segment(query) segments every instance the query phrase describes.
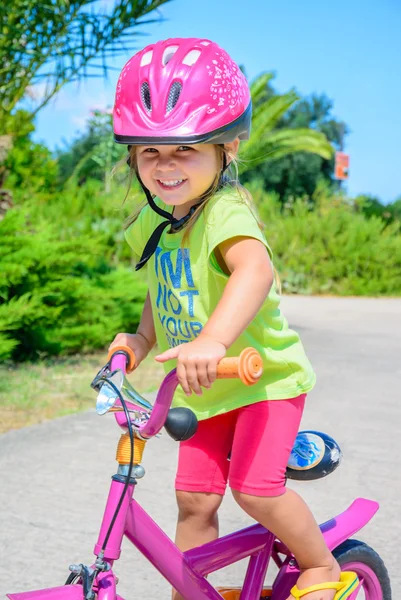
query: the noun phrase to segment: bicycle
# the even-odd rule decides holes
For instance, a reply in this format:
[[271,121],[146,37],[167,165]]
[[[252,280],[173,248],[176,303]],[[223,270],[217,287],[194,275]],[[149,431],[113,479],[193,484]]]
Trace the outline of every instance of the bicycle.
[[[106,364],[95,377],[91,385],[98,393],[95,411],[100,415],[112,412],[118,424],[125,432],[121,435],[117,449],[118,471],[113,476],[98,539],[94,549],[96,560],[92,565],[79,564],[70,566],[70,574],[63,586],[6,595],[12,600],[123,600],[116,592],[117,580],[112,570],[113,564],[120,557],[122,539],[124,534],[182,596],[189,600],[258,600],[265,598],[272,600],[286,600],[299,575],[299,569],[294,558],[282,542],[261,525],[256,524],[185,552],[180,551],[133,497],[135,486],[145,473],[141,463],[145,444],[163,428],[176,441],[188,439],[196,432],[197,422],[195,415],[187,408],[170,408],[178,380],[174,369],[163,380],[153,406],[130,385],[125,375],[135,367],[135,357],[129,348],[121,346],[113,349]],[[380,556],[368,544],[349,538],[369,522],[379,508],[379,503],[359,497],[343,512],[320,526],[328,546],[344,570],[356,572],[358,581],[350,599],[354,600],[362,591],[366,600],[391,600],[391,588],[388,573]],[[287,478],[301,480],[316,479],[328,475],[339,466],[342,452],[335,440],[326,434],[314,431],[303,431],[298,434],[287,469]],[[253,349],[245,349],[239,358],[226,358],[221,361],[218,368],[218,377],[239,377],[247,386],[255,383],[262,373],[262,360]],[[214,588],[205,576],[248,556],[249,563],[242,587]],[[272,586],[264,588],[264,581],[270,560],[274,561],[279,571]]]

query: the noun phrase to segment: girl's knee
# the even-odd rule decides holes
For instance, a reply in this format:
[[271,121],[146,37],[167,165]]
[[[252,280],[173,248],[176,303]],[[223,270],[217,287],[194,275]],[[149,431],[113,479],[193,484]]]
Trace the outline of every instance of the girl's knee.
[[214,518],[222,501],[223,497],[217,494],[198,492],[189,492],[177,490],[176,495],[180,519],[199,518],[206,520],[210,520]]
[[281,495],[267,496],[257,496],[249,494],[233,489],[231,489],[232,495],[237,503],[248,515],[252,516],[256,514],[259,515],[261,508],[264,512],[274,509],[280,501]]
[[254,496],[249,495],[234,489],[231,489],[233,497],[239,506],[246,512],[247,512],[254,507],[257,500],[258,499]]

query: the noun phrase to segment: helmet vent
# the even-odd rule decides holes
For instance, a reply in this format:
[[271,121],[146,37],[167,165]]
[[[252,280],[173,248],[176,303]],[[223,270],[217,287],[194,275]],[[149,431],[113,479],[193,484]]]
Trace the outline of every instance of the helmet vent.
[[200,56],[201,52],[200,50],[191,50],[184,58],[182,62],[187,65],[191,66],[195,64]]
[[166,114],[170,113],[176,105],[180,96],[182,88],[182,84],[180,82],[176,81],[171,85],[167,101]]
[[145,66],[151,63],[152,58],[153,54],[153,50],[151,50],[142,55],[140,66]]
[[178,49],[177,45],[173,46],[170,46],[165,49],[163,53],[162,60],[163,67],[164,66],[166,66],[170,60],[174,57],[175,54]]
[[148,82],[143,82],[141,85],[141,95],[142,101],[144,106],[148,112],[151,112],[152,108],[151,101],[150,88]]

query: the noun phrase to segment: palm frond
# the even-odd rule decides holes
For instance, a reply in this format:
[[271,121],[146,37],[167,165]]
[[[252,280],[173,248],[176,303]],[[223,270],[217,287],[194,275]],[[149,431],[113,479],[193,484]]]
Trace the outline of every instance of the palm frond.
[[294,153],[303,151],[313,153],[318,155],[325,159],[329,159],[332,157],[334,150],[324,134],[310,129],[280,129],[269,133],[257,139],[253,138],[252,145],[248,142],[242,146],[239,157],[239,172],[243,173],[267,161],[275,160]]
[[159,15],[153,17],[148,15],[171,0],[116,0],[111,11],[107,12],[97,6],[93,0],[58,0],[54,3],[43,2],[39,3],[33,0],[15,0],[6,9],[3,4],[0,11],[0,22],[2,33],[0,40],[0,67],[1,79],[0,90],[2,111],[9,113],[24,95],[28,87],[34,82],[45,82],[47,89],[45,97],[35,111],[43,107],[63,85],[73,79],[84,79],[88,73],[87,69],[95,58],[100,59],[102,68],[98,76],[107,75],[110,68],[108,59],[121,55],[124,45],[124,40],[130,40],[129,47],[131,51],[135,49],[132,44],[141,33],[138,28],[163,20]]
[[266,72],[254,79],[250,86],[250,89],[253,102],[256,105],[259,101],[263,99],[266,93],[266,89],[269,83],[274,77],[274,73],[270,72]]
[[292,90],[284,94],[276,94],[269,84],[273,77],[273,73],[263,73],[252,82],[250,87],[253,105],[252,134],[250,140],[241,145],[239,157],[239,172],[243,173],[267,161],[275,160],[296,152],[308,152],[316,154],[325,159],[330,159],[335,151],[324,134],[312,129],[300,128],[283,128],[282,119],[300,97]]

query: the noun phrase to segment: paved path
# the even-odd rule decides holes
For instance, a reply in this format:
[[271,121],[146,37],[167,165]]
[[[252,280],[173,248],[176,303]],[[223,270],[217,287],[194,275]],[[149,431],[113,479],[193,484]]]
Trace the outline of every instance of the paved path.
[[[283,307],[292,325],[301,332],[305,345],[318,373],[318,385],[311,395],[303,424],[325,430],[337,438],[345,454],[342,466],[328,479],[312,483],[292,484],[305,497],[320,522],[342,511],[358,496],[376,499],[381,503],[381,510],[370,525],[358,536],[376,549],[387,563],[392,578],[394,598],[401,597],[401,579],[397,548],[401,533],[400,509],[401,405],[400,383],[401,375],[401,300],[337,299],[290,297],[283,300]],[[0,436],[0,598],[7,591],[18,591],[62,584],[66,578],[68,565],[73,562],[90,562],[110,477],[115,469],[114,452],[118,431],[110,414],[101,418],[91,412],[60,419]],[[172,489],[177,449],[175,443],[165,435],[148,445],[144,463],[148,473],[137,489],[137,497],[167,533],[173,537],[176,511]],[[137,598],[149,600],[169,599],[169,588],[132,547],[125,543],[123,556],[115,568],[120,578],[119,591],[127,600]],[[250,522],[227,495],[221,515],[222,534]],[[245,567],[239,564],[214,577],[213,581],[223,583],[236,582]]]

